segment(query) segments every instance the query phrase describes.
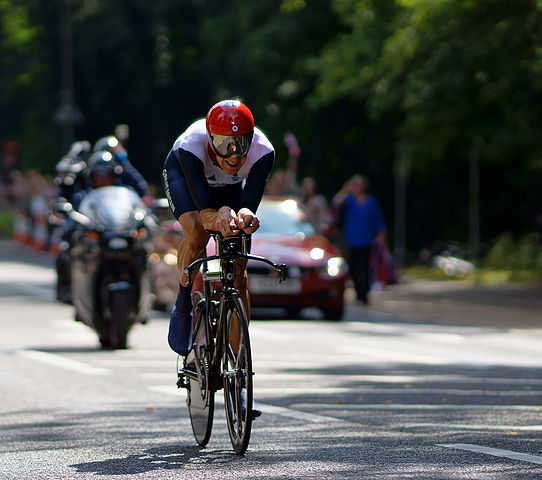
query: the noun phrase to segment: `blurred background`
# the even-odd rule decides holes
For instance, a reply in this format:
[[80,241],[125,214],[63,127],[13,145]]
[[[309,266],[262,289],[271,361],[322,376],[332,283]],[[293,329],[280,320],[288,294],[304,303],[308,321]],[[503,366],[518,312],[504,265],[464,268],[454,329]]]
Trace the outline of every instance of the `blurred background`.
[[129,134],[127,145],[131,161],[162,196],[160,178],[163,162],[176,137],[219,99],[240,98],[252,109],[258,126],[269,136],[277,151],[277,169],[288,169],[290,132],[300,148],[294,173],[298,182],[311,175],[328,201],[355,172],[368,176],[373,194],[379,199],[388,227],[390,247],[401,265],[421,263],[446,245],[456,244],[465,258],[492,261],[495,268],[515,266],[516,270],[542,271],[542,44],[542,2],[535,0],[249,0],[0,0],[0,136],[4,184],[11,169],[53,175],[55,166],[74,140],[90,140],[114,133],[117,125],[127,125]]

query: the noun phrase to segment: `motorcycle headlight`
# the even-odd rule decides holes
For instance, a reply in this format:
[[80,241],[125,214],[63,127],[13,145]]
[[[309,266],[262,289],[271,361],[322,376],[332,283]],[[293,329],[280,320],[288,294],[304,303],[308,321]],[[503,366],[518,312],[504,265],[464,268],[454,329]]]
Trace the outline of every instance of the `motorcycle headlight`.
[[114,237],[116,238],[111,238],[108,242],[108,247],[112,249],[118,250],[127,248],[128,247],[128,243],[127,239],[119,237]]
[[326,267],[326,273],[331,277],[336,277],[340,275],[344,272],[346,265],[344,258],[340,257],[332,257],[327,260]]

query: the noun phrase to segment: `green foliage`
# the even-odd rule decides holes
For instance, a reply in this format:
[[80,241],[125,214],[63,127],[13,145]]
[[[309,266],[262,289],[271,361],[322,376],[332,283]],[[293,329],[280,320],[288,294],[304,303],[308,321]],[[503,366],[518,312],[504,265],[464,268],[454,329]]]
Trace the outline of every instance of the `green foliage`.
[[306,1],[304,0],[283,0],[283,1],[280,8],[281,10],[282,11],[287,13],[292,12],[303,9],[306,5]]
[[241,97],[253,110],[257,123],[276,145],[278,167],[284,166],[288,157],[282,140],[285,133],[292,130],[301,144],[298,176],[312,175],[320,180],[320,191],[330,198],[352,173],[367,173],[391,228],[393,224],[394,159],[399,149],[411,166],[407,197],[407,238],[410,249],[439,240],[465,240],[467,236],[467,157],[476,144],[480,154],[481,221],[483,238],[490,238],[507,229],[517,234],[533,229],[534,219],[542,212],[539,197],[542,181],[542,6],[539,0],[264,0],[119,1],[91,0],[0,0],[0,142],[10,137],[22,143],[23,165],[49,173],[62,154],[59,126],[53,122],[62,82],[62,13],[68,5],[73,37],[74,99],[86,118],[75,130],[75,137],[92,141],[111,133],[118,122],[131,125],[130,157],[149,180],[159,183],[162,163],[173,142],[190,122],[203,116],[211,104],[226,97]]
[[505,232],[495,239],[485,257],[481,259],[474,271],[465,275],[448,275],[438,268],[434,267],[429,267],[412,266],[404,269],[403,275],[409,277],[437,280],[466,280],[473,283],[488,285],[500,285],[513,282],[542,282],[542,235],[535,233],[530,233],[516,238],[509,232]]
[[441,162],[454,151],[465,156],[474,138],[484,138],[484,153],[489,162],[503,161],[533,145],[533,139],[538,136],[531,125],[533,96],[540,91],[533,87],[538,79],[536,69],[540,64],[532,55],[536,40],[532,35],[540,22],[539,13],[528,0],[518,0],[512,4],[506,0],[479,1],[463,0],[403,0],[383,2],[336,0],[334,4],[338,13],[350,30],[324,48],[319,60],[312,63],[320,76],[314,101],[328,103],[342,97],[353,97],[366,104],[374,119],[389,116],[398,118],[395,134],[416,167],[428,169],[435,161]]
[[0,211],[0,237],[11,237],[12,229],[14,221],[14,214],[10,211]]
[[542,273],[542,238],[540,234],[532,233],[523,236],[516,240],[510,232],[505,232],[496,239],[482,263],[483,267],[494,269],[527,270],[537,270]]
[[465,275],[450,275],[446,274],[443,270],[436,267],[410,266],[403,269],[401,276],[407,279],[412,278],[430,280],[444,281],[455,280],[465,280]]

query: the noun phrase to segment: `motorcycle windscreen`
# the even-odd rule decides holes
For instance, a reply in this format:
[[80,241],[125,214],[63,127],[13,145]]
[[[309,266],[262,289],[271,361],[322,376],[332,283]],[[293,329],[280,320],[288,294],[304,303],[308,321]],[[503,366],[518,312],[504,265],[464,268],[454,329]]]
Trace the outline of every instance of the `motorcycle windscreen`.
[[134,191],[129,188],[121,186],[106,186],[91,191],[85,196],[80,205],[79,211],[91,219],[94,224],[103,226],[106,230],[115,231],[121,231],[137,227],[148,212],[140,197]]

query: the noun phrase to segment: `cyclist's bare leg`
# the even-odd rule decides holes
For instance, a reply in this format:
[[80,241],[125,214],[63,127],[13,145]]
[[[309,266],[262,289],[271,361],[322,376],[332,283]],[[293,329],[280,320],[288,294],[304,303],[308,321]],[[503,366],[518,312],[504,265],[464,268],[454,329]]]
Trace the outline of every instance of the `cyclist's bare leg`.
[[[177,264],[179,272],[179,283],[183,286],[187,286],[188,278],[184,272],[184,268],[197,259],[203,256],[205,251],[206,246],[210,237],[203,227],[202,221],[198,212],[187,212],[180,216],[178,220],[183,230],[185,237],[178,246],[177,253]],[[198,271],[194,271],[190,282],[194,281],[193,280]],[[193,317],[193,327],[197,319],[195,315]]]
[[[205,230],[200,216],[198,212],[187,212],[181,215],[178,220],[184,233],[185,237],[178,246],[178,256],[177,263],[179,271],[179,281],[182,286],[188,286],[188,277],[184,272],[184,268],[201,256],[203,255],[206,246],[209,240],[210,236]],[[195,276],[197,272],[193,272],[193,277]]]

